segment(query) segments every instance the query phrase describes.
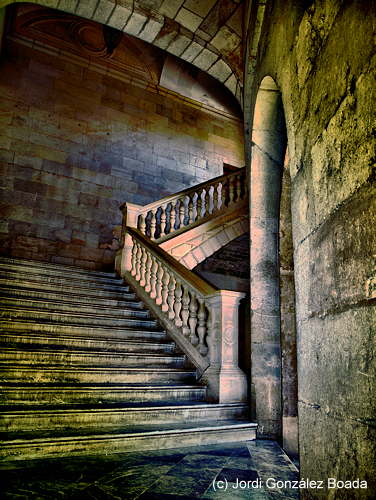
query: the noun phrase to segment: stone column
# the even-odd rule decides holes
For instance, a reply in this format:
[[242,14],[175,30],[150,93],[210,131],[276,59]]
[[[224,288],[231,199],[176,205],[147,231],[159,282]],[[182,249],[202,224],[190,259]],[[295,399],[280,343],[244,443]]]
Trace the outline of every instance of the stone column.
[[126,231],[126,227],[137,228],[139,214],[142,207],[139,205],[131,203],[124,203],[120,208],[123,215],[122,220],[121,247],[117,252],[115,258],[115,270],[120,276],[124,276],[125,271],[129,271],[131,268],[131,255],[133,246],[132,239]]
[[259,425],[258,433],[260,437],[278,438],[281,434],[281,356],[280,333],[279,262],[278,252],[279,234],[279,217],[281,184],[286,143],[286,136],[282,104],[280,95],[271,77],[266,77],[260,87],[256,102],[252,140],[252,154],[250,176],[250,229],[251,239],[250,252],[251,266],[250,270],[251,284],[251,349],[253,409],[255,418]]

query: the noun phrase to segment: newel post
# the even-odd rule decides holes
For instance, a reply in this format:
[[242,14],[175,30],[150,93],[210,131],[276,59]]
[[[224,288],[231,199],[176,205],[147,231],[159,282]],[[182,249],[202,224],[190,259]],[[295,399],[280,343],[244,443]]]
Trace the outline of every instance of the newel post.
[[203,375],[203,379],[208,386],[208,396],[211,401],[222,403],[239,402],[247,402],[247,379],[245,373],[238,367],[239,331],[239,323],[238,318],[240,301],[245,297],[245,293],[222,290],[220,290],[208,297],[209,316],[209,327],[208,338],[210,365]]
[[138,219],[142,206],[126,202],[128,203],[121,204],[120,209],[123,215],[122,219],[121,248],[117,251],[115,259],[115,270],[120,276],[124,276],[125,271],[131,271],[131,262],[133,243],[131,236],[127,233],[126,228],[129,227],[137,228],[138,224]]

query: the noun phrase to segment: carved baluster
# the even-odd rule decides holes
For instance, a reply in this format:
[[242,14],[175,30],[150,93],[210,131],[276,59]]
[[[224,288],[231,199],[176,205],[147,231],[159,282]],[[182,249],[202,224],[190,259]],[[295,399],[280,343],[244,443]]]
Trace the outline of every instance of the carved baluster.
[[140,268],[140,284],[143,288],[145,285],[146,281],[145,276],[146,278],[146,262],[148,257],[146,249],[142,247],[141,249]]
[[194,194],[188,197],[188,224],[191,224],[193,221],[194,223],[194,211],[193,213],[194,201],[193,203]]
[[208,216],[210,212],[210,200],[209,189],[205,189],[204,194],[204,198],[203,205],[204,209],[203,214],[204,217]]
[[153,211],[151,212],[150,225],[150,237],[151,239],[155,239],[156,225],[157,224],[156,213],[157,212]]
[[166,222],[167,218],[166,211],[166,204],[165,204],[161,206],[160,223],[160,232],[159,237],[160,237],[166,234]]
[[169,292],[168,293],[168,307],[169,305],[168,315],[169,319],[173,319],[175,314],[174,311],[175,295],[175,291],[176,281],[173,275],[171,273],[168,288]]
[[151,270],[153,262],[152,255],[149,253],[147,253],[147,258],[145,268],[145,290],[146,292],[150,292],[151,290]]
[[136,275],[136,267],[137,257],[138,245],[132,237],[133,246],[132,248],[131,267],[131,275],[134,276]]
[[162,283],[164,272],[163,266],[162,266],[160,262],[158,264],[157,278],[156,285],[156,304],[161,305],[162,303]]
[[152,258],[153,262],[151,268],[151,273],[150,288],[151,286],[150,293],[150,297],[154,299],[155,299],[156,295],[156,284],[158,267],[158,263],[157,259],[153,256]]
[[185,205],[185,201],[184,198],[182,198],[180,199],[179,208],[179,218],[178,227],[181,228],[184,226],[185,214],[186,209]]
[[161,307],[162,311],[167,312],[169,308],[168,302],[169,286],[170,276],[167,268],[165,266],[164,268],[164,272],[162,280],[162,290],[161,294],[162,300]]
[[219,187],[219,183],[218,182],[214,184],[213,189],[213,208],[212,212],[215,212],[219,210],[218,202],[219,200],[219,195],[218,191]]
[[227,188],[228,178],[221,183],[221,209],[225,208],[227,200]]
[[175,325],[179,327],[182,326],[182,321],[180,315],[181,310],[182,306],[182,295],[183,293],[181,284],[178,281],[175,290],[175,300],[174,307]]
[[175,231],[176,217],[176,202],[172,202],[171,204],[170,221],[170,230],[169,232],[171,233]]
[[191,295],[191,299],[189,309],[189,314],[190,312],[189,319],[190,337],[190,341],[192,345],[197,345],[199,341],[198,337],[196,333],[197,319],[197,309],[198,311],[197,301],[194,295],[192,293]]
[[138,245],[138,247],[136,255],[136,262],[135,266],[136,268],[136,272],[135,279],[138,281],[140,281],[141,275],[141,264],[142,250],[143,252],[141,245]]
[[201,218],[202,216],[202,203],[203,205],[202,198],[203,190],[201,190],[198,192],[196,205],[197,209],[196,208],[197,212],[196,220]]
[[234,177],[231,177],[229,180],[229,205],[233,204],[234,202],[235,189],[234,182]]
[[190,296],[188,291],[186,287],[184,287],[184,292],[182,298],[182,309],[181,313],[182,323],[182,331],[184,336],[188,336],[190,332],[190,327],[189,329],[188,321],[190,313],[189,310]]
[[207,354],[208,350],[207,346],[205,344],[205,339],[207,330],[206,321],[206,315],[205,304],[204,300],[199,300],[198,321],[197,333],[199,338],[199,342],[198,349],[200,353],[201,354],[205,356]]
[[141,233],[145,235],[146,233],[146,219],[144,215],[145,214],[140,214],[139,219],[139,229]]
[[237,175],[236,178],[236,201],[238,202],[241,200],[242,196],[242,184],[240,175]]

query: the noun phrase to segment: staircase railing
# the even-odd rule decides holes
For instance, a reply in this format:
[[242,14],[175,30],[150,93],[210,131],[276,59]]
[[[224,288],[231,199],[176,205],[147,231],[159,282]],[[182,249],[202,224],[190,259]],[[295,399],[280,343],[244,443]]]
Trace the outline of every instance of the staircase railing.
[[182,265],[139,230],[131,227],[123,226],[123,244],[116,257],[116,271],[134,287],[140,297],[157,317],[173,339],[198,369],[202,381],[208,386],[208,399],[212,401],[225,402],[238,402],[247,400],[247,383],[245,374],[238,368],[238,308],[240,300],[244,297],[244,293],[222,290],[218,290]]
[[130,203],[124,203],[121,208],[126,226],[136,228],[150,239],[162,242],[190,228],[200,224],[204,221],[217,216],[231,208],[235,209],[238,205],[243,204],[248,199],[245,167],[233,173],[220,176],[146,205],[142,206]]

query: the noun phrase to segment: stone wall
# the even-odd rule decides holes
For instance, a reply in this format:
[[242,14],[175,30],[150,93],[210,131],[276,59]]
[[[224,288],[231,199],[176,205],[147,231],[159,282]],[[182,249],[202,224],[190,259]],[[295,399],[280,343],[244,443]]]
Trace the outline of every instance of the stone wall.
[[244,165],[242,127],[238,118],[214,112],[167,92],[161,94],[125,83],[105,74],[93,71],[71,61],[9,42],[7,53],[0,62],[0,147],[1,169],[1,245],[3,254],[18,257],[45,260],[93,268],[104,268],[112,265],[117,242],[120,219],[119,205],[125,201],[144,204],[221,174],[224,162],[240,166]]
[[368,481],[368,490],[340,489],[325,490],[311,489],[302,491],[302,498],[360,499],[374,497],[376,472],[375,393],[375,302],[369,282],[375,274],[374,252],[375,246],[375,157],[372,115],[375,99],[372,21],[374,17],[372,2],[363,1],[341,2],[323,1],[301,2],[280,0],[269,4],[258,66],[260,81],[264,75],[272,75],[281,91],[286,119],[292,183],[292,206],[297,313],[299,403],[299,428],[301,477],[326,481],[328,477],[344,480],[364,479]]

